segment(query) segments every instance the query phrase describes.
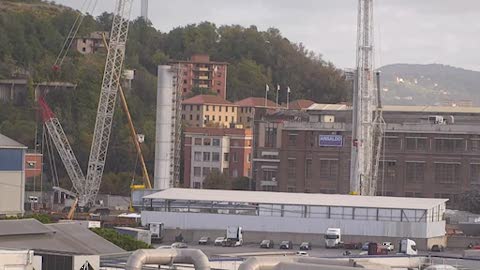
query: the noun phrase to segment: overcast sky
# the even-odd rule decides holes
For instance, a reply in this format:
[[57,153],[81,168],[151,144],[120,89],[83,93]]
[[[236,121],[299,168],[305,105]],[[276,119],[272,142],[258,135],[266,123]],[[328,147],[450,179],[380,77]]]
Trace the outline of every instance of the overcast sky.
[[[311,50],[322,55],[324,59],[332,62],[340,68],[353,67],[355,62],[357,0],[184,0],[166,1],[158,0],[149,0],[149,18],[155,27],[164,32],[179,26],[206,21],[214,22],[217,26],[225,24],[239,24],[243,26],[256,25],[261,31],[271,27],[278,28],[284,36],[293,42],[302,42]],[[374,7],[375,44],[376,48],[375,61],[377,66],[395,63],[440,63],[480,71],[480,0],[376,0]],[[113,12],[115,0],[99,0],[93,15],[106,11]],[[56,0],[56,2],[79,9],[85,0]],[[134,7],[132,11],[132,18],[140,16],[140,0],[134,0]]]

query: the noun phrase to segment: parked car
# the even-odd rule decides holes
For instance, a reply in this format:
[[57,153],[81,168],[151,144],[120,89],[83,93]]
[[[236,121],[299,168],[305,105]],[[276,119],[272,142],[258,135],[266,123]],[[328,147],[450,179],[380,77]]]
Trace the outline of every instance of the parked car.
[[443,245],[439,245],[435,244],[436,245],[432,245],[431,250],[433,252],[443,252],[444,250],[444,249]]
[[383,242],[383,243],[382,245],[387,248],[388,251],[393,251],[394,249],[394,245],[390,242]]
[[299,248],[301,250],[311,250],[312,248],[311,242],[302,242]]
[[187,244],[182,242],[176,242],[172,244],[171,247],[172,248],[181,249],[185,248],[188,248]]
[[280,245],[280,249],[293,249],[293,245],[292,241],[288,240],[284,241],[282,241]]
[[225,241],[225,237],[217,237],[214,242],[214,245],[217,246],[222,246],[223,242]]
[[199,245],[208,245],[210,242],[210,237],[204,236],[200,238],[198,242]]
[[370,242],[365,242],[362,246],[361,250],[364,251],[368,251],[369,250],[369,246]]
[[262,240],[260,244],[260,248],[273,248],[274,246],[274,242],[271,240]]
[[296,254],[298,256],[309,256],[309,254],[307,252],[303,251],[297,251]]
[[163,245],[165,246],[160,246],[155,249],[171,249],[172,248],[171,244],[170,246]]

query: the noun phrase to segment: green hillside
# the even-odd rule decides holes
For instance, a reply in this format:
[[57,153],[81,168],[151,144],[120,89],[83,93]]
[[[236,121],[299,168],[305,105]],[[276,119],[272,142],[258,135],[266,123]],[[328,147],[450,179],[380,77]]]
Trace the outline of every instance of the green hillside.
[[[143,147],[149,170],[153,175],[155,120],[156,65],[167,63],[171,59],[187,59],[192,53],[208,53],[214,61],[228,61],[227,91],[229,100],[234,101],[250,96],[263,96],[265,84],[276,85],[289,85],[292,90],[291,99],[304,98],[320,102],[338,102],[348,100],[349,92],[345,80],[332,63],[327,63],[318,55],[308,50],[301,44],[293,44],[276,29],[272,28],[261,32],[255,26],[245,27],[236,25],[220,26],[207,22],[179,27],[167,33],[163,33],[141,20],[131,22],[125,62],[126,68],[136,69],[136,77],[131,91],[127,93],[127,98],[136,127],[139,132],[146,135],[146,141]],[[78,88],[72,92],[47,95],[47,100],[62,123],[82,167],[86,168],[91,142],[105,58],[105,54],[83,55],[70,51],[59,73],[53,73],[52,66],[65,38],[77,15],[73,9],[37,0],[1,0],[0,8],[0,79],[27,75],[30,82],[61,80],[76,83]],[[115,116],[102,190],[106,192],[126,194],[136,165],[136,157],[134,149],[131,145],[125,117],[119,108]],[[37,139],[41,141],[41,124],[37,125],[36,106],[31,94],[21,105],[3,104],[0,108],[0,132],[33,148],[35,140],[35,129],[38,128]],[[83,36],[93,31],[110,30],[112,15],[105,13],[98,17],[86,16],[78,35]],[[279,100],[286,99],[283,92]],[[67,179],[62,168],[62,178]],[[273,100],[274,91],[270,91]],[[58,168],[64,167],[59,163]]]
[[464,101],[470,101],[475,105],[480,106],[480,96],[477,94],[480,87],[480,72],[462,69],[444,65],[436,64],[423,65],[413,64],[393,64],[381,68],[382,74],[382,85],[385,102],[389,104],[416,105],[441,105],[447,103],[461,104]]

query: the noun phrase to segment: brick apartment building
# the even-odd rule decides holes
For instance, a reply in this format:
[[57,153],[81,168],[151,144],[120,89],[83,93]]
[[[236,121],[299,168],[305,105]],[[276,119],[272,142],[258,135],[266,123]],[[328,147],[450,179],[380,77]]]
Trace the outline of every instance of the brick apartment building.
[[184,132],[184,186],[194,188],[203,188],[203,180],[212,170],[217,170],[224,173],[232,178],[244,176],[251,177],[251,169],[252,133],[251,129],[217,128],[186,128]]
[[[378,185],[378,194],[393,196],[422,197],[436,197],[449,198],[454,204],[460,193],[475,188],[480,188],[480,108],[470,107],[396,106],[385,106],[384,115],[386,123],[385,148],[380,165],[380,181]],[[274,190],[292,192],[349,193],[351,130],[351,108],[345,105],[335,104],[314,104],[305,112],[293,117],[285,113],[275,117],[265,116],[255,121],[255,146],[253,174],[257,184],[257,190]]]
[[195,88],[200,88],[209,89],[225,99],[227,95],[226,83],[227,73],[227,62],[218,62],[210,61],[210,57],[205,54],[195,54],[190,57],[190,59],[185,61],[181,60],[174,60],[169,63],[171,66],[180,65],[180,76],[181,80],[180,85],[183,97],[189,93]]
[[209,126],[224,127],[229,127],[237,123],[237,105],[230,102],[219,96],[209,95],[198,95],[182,101],[182,122],[188,127],[205,127]]
[[238,107],[237,116],[238,124],[241,124],[245,128],[251,128],[253,125],[253,120],[256,113],[256,109],[266,108],[275,109],[278,107],[278,104],[270,100],[266,99],[262,97],[249,97],[236,102],[235,103]]

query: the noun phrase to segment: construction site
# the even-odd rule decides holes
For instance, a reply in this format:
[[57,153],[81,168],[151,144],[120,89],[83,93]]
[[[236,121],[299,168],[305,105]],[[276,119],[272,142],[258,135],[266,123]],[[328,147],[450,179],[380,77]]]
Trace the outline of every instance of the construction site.
[[[106,56],[94,128],[91,132],[91,145],[86,169],[81,167],[71,143],[71,136],[62,126],[62,115],[57,115],[47,102],[48,97],[77,88],[75,84],[54,81],[32,84],[42,130],[34,130],[43,137],[36,152],[10,138],[0,134],[0,203],[0,216],[17,217],[45,214],[52,218],[52,224],[43,224],[35,219],[0,220],[0,269],[82,269],[181,269],[272,270],[295,269],[422,269],[427,270],[480,269],[480,246],[471,235],[457,233],[462,222],[450,223],[458,214],[447,209],[456,202],[450,185],[431,190],[429,183],[452,185],[458,180],[455,172],[450,176],[449,165],[456,172],[462,167],[477,168],[480,157],[473,150],[453,161],[416,151],[434,147],[450,148],[450,140],[465,140],[465,145],[452,144],[452,153],[477,147],[479,131],[476,126],[480,109],[395,107],[382,104],[381,74],[374,65],[374,0],[358,0],[356,34],[356,67],[342,74],[352,87],[352,104],[290,103],[288,86],[285,106],[279,106],[277,85],[277,101],[270,106],[268,83],[265,90],[266,98],[246,99],[235,103],[226,100],[227,63],[213,61],[201,54],[184,61],[174,61],[157,66],[155,137],[154,161],[145,160],[142,145],[146,137],[138,132],[129,108],[125,90],[135,78],[135,71],[124,67],[133,0],[116,0],[110,32],[91,32],[89,49],[76,37],[84,16],[91,10],[88,4],[81,10],[52,67],[52,72],[59,72],[72,48],[83,54],[105,49]],[[136,158],[130,186],[130,197],[100,193],[111,138],[115,138],[114,113],[121,108]],[[95,229],[109,228],[144,243],[148,248],[126,250],[95,233]],[[28,81],[2,80],[0,84],[0,98],[16,102],[28,93]],[[244,191],[233,187],[208,189],[208,180],[213,173],[246,178]],[[43,167],[49,167],[52,189],[25,191],[25,175],[43,175]],[[424,187],[408,181],[409,186],[387,179],[398,175],[422,180],[430,165],[443,170],[445,178],[427,173],[431,179]],[[203,94],[187,98],[187,86],[192,83],[210,85],[219,98],[210,98]],[[392,138],[402,138],[399,149],[413,150],[405,155],[389,152]],[[141,0],[141,17],[147,21],[148,0]],[[59,170],[67,174],[69,182],[59,180]],[[397,163],[405,163],[405,169],[392,172]],[[55,158],[60,159],[63,168],[57,168]],[[148,170],[148,162],[153,162],[154,172]],[[410,118],[409,123],[399,121],[401,117]],[[412,137],[416,148],[409,149]],[[419,117],[423,122],[411,124]],[[308,180],[319,178],[320,184]],[[312,171],[318,165],[319,173]]]

